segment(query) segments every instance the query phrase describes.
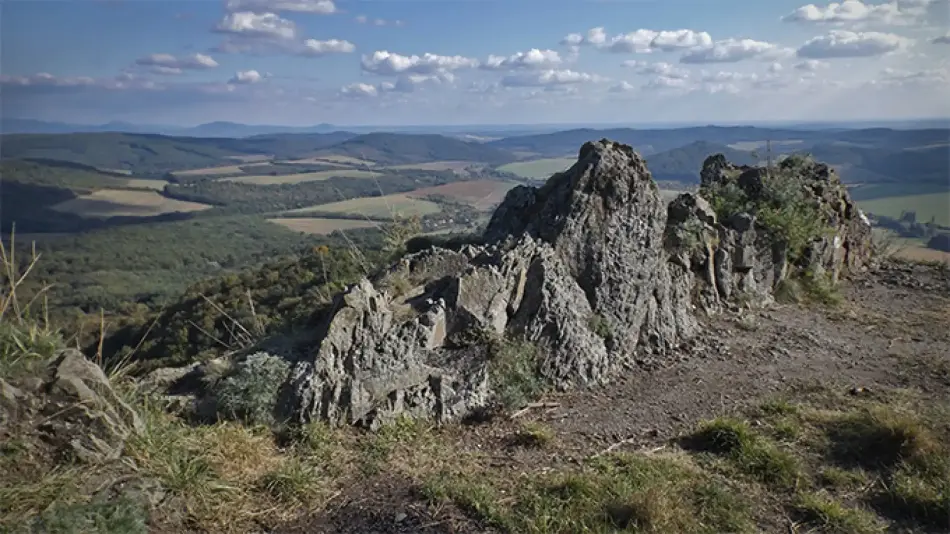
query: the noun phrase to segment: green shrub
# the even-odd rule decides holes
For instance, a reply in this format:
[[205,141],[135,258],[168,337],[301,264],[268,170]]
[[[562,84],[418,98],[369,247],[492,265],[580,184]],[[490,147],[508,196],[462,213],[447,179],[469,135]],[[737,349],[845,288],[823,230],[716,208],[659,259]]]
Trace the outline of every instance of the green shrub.
[[253,424],[270,424],[274,422],[274,409],[276,405],[279,389],[289,371],[289,364],[279,357],[261,352],[250,355],[242,361],[238,362],[232,372],[216,383],[214,389],[219,414]]
[[490,361],[489,366],[490,382],[495,394],[496,399],[502,407],[509,410],[519,408],[537,398],[544,390],[543,382],[538,373],[538,348],[529,342],[510,340],[497,340],[490,344]]

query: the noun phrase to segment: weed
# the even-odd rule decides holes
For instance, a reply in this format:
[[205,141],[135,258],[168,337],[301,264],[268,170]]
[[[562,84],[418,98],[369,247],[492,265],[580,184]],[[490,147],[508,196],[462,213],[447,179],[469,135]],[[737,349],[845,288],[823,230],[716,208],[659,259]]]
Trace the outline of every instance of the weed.
[[521,428],[517,431],[514,437],[514,443],[520,446],[534,448],[544,448],[550,446],[553,442],[555,438],[554,430],[540,423],[535,422],[523,423]]
[[33,526],[35,531],[54,534],[147,534],[147,513],[142,504],[127,498],[121,498],[113,501],[65,505],[56,505],[44,511]]
[[785,304],[797,304],[802,302],[804,298],[804,291],[801,284],[797,279],[791,278],[785,278],[776,285],[773,295],[777,302]]
[[831,280],[829,275],[823,275],[805,272],[800,278],[802,289],[809,300],[827,306],[835,306],[841,303],[842,298],[835,285]]
[[782,487],[795,487],[802,475],[797,460],[790,454],[781,450],[768,439],[754,432],[746,422],[728,418],[720,418],[703,424],[700,430],[684,440],[684,445],[691,449],[705,451],[724,456],[740,472],[773,486]]
[[519,408],[540,396],[544,389],[544,385],[538,374],[538,348],[529,342],[510,340],[501,340],[490,344],[490,353],[491,359],[489,365],[490,380],[496,399],[502,407],[509,410]]
[[214,391],[218,404],[218,411],[223,415],[250,423],[259,424],[269,424],[274,422],[274,410],[280,385],[289,371],[289,365],[284,359],[266,353],[260,352],[251,355],[236,365],[234,370],[215,385]]
[[799,494],[792,505],[793,511],[807,523],[823,532],[830,534],[871,534],[886,531],[886,525],[874,514],[864,509],[848,507],[824,493],[807,492]]
[[317,467],[295,456],[291,456],[282,461],[277,468],[265,474],[258,482],[258,488],[267,493],[282,503],[288,503],[305,504],[314,502],[326,487],[325,481]]
[[863,470],[850,470],[834,466],[830,466],[823,469],[819,475],[818,480],[824,486],[840,490],[845,489],[854,489],[869,483],[868,475]]

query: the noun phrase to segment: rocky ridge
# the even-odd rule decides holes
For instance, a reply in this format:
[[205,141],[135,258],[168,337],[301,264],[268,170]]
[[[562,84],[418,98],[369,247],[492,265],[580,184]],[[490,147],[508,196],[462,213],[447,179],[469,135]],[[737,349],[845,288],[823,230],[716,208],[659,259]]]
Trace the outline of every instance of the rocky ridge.
[[541,188],[522,186],[512,189],[492,217],[481,243],[450,247],[435,246],[405,256],[387,270],[358,283],[338,295],[311,348],[295,356],[277,408],[280,418],[300,421],[323,420],[335,425],[380,426],[402,415],[442,422],[461,419],[498,402],[500,383],[510,378],[492,371],[500,365],[498,343],[522,343],[533,350],[507,351],[546,385],[559,389],[601,385],[647,361],[663,358],[701,333],[701,313],[714,313],[729,305],[767,303],[778,285],[789,276],[803,272],[837,281],[839,277],[864,265],[870,254],[870,226],[829,167],[811,162],[782,173],[820,217],[824,231],[810,240],[803,251],[791,250],[790,241],[759,220],[755,209],[771,179],[770,170],[733,166],[717,155],[708,159],[701,174],[705,192],[722,185],[740,189],[749,206],[723,219],[703,196],[685,193],[666,206],[643,160],[631,147],[606,140],[584,144],[574,167],[551,177]]

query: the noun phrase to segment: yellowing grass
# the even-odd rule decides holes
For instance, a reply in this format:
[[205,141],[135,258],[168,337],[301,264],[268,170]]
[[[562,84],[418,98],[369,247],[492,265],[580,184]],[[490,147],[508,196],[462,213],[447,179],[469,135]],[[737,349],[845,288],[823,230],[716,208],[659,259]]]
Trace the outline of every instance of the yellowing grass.
[[241,167],[258,167],[262,168],[270,166],[270,162],[261,162],[259,163],[243,163],[239,165],[218,166],[205,168],[176,171],[172,174],[176,176],[181,176],[216,175],[237,174],[246,172]]
[[287,212],[293,214],[320,213],[318,212],[357,214],[372,218],[387,219],[395,215],[399,216],[426,215],[438,213],[442,210],[438,204],[425,200],[412,198],[406,194],[396,194],[379,197],[366,197],[308,207],[294,210]]
[[86,218],[106,218],[114,216],[152,216],[174,212],[185,212],[198,211],[211,208],[211,205],[176,200],[164,197],[155,191],[126,190],[104,189],[57,204],[51,208],[66,213],[73,213]]

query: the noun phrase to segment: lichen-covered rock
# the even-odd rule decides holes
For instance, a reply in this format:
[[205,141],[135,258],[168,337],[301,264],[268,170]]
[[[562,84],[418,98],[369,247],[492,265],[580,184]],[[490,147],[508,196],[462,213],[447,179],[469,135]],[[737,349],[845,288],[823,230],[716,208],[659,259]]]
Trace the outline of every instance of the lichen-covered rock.
[[116,393],[101,368],[75,349],[65,349],[50,362],[47,377],[41,389],[43,396],[42,415],[46,417],[39,429],[46,439],[66,453],[86,462],[97,463],[116,459],[121,455],[125,442],[132,434],[143,430],[143,424],[136,412]]

